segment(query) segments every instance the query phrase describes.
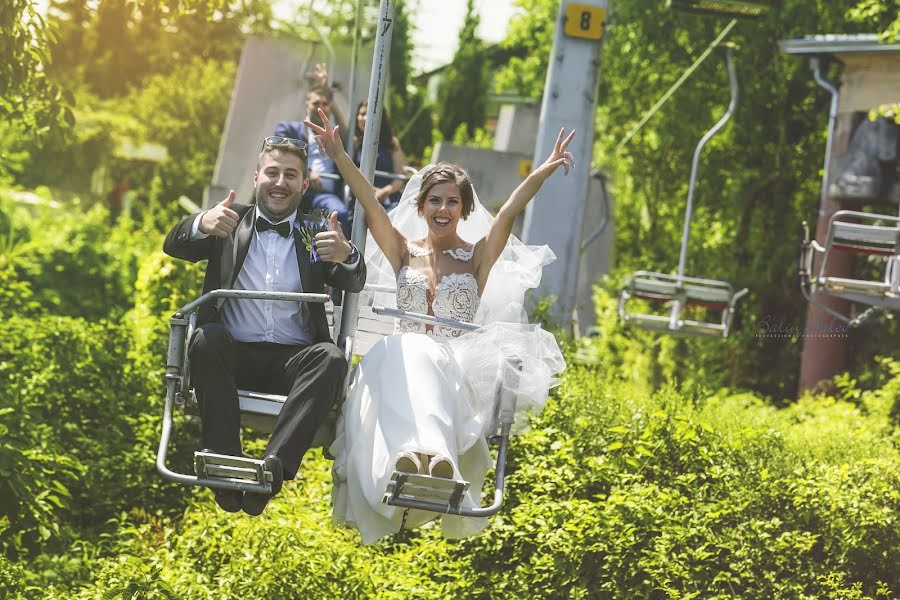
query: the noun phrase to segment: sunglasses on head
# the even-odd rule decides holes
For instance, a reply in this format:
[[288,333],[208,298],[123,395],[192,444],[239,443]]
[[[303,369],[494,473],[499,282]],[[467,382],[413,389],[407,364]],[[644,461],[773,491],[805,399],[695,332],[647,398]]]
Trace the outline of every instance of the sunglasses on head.
[[298,139],[280,136],[269,136],[264,139],[263,149],[278,146],[290,145],[304,153],[306,153],[307,147],[307,143]]

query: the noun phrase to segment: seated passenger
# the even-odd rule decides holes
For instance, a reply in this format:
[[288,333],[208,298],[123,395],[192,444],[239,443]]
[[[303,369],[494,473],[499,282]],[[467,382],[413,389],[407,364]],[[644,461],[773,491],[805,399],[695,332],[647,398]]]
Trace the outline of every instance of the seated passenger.
[[[398,139],[395,135],[386,109],[383,110],[379,135],[375,170],[402,175],[404,167],[404,155]],[[399,203],[404,184],[404,180],[382,176],[376,174],[374,178],[375,197],[387,211],[391,211]],[[353,160],[357,167],[361,165],[362,143],[368,109],[368,101],[361,101],[358,106],[356,114],[357,124],[355,135]]]
[[[375,191],[353,163],[331,125],[308,123],[326,153],[333,158],[365,211],[372,236],[366,246],[384,279],[369,270],[369,282],[396,284],[398,309],[487,325],[462,336],[458,330],[440,325],[432,327],[400,319],[398,333],[376,342],[359,363],[339,420],[334,445],[334,521],[356,528],[367,545],[402,528],[416,527],[436,517],[433,513],[390,506],[381,501],[394,470],[471,482],[461,504],[467,507],[480,506],[483,481],[491,463],[485,438],[492,416],[496,373],[512,360],[523,368],[502,381],[518,396],[517,409],[541,409],[554,377],[565,365],[554,336],[524,321],[521,306],[526,289],[538,286],[542,267],[553,258],[548,247],[526,247],[510,234],[515,220],[545,182],[561,165],[567,173],[574,158],[566,149],[574,133],[565,138],[561,130],[551,155],[514,190],[494,219],[478,201],[467,174],[459,166],[443,163],[424,170],[411,179],[397,208],[388,215],[375,197]],[[487,525],[487,519],[442,515],[443,534],[451,538],[476,534]]]
[[[229,298],[220,305],[204,305],[199,311],[197,328],[189,342],[192,379],[200,405],[202,447],[214,453],[242,456],[238,387],[287,396],[266,449],[264,461],[274,477],[271,496],[279,492],[283,479],[293,479],[323,420],[342,393],[348,366],[343,354],[331,339],[323,304]],[[253,178],[255,206],[234,203],[234,191],[212,209],[186,217],[169,232],[163,247],[168,255],[193,262],[208,260],[203,292],[223,288],[264,291],[322,293],[324,285],[355,292],[363,287],[366,272],[364,262],[336,225],[336,214],[331,215],[333,230],[316,233],[312,249],[297,239],[312,233],[297,216],[301,197],[307,186],[307,158],[302,141],[272,137],[265,140]],[[216,503],[224,510],[258,515],[263,511],[271,495],[231,490],[215,490]]]
[[[309,186],[302,200],[301,211],[308,212],[316,210],[329,214],[336,212],[344,234],[349,239],[351,235],[351,213],[342,198],[342,188],[339,178],[339,173],[333,161],[325,153],[321,152],[314,133],[307,128],[302,121],[281,121],[277,125],[273,135],[303,140],[307,144],[309,176]],[[307,94],[305,103],[306,119],[318,125],[322,124],[322,119],[329,120],[333,114],[341,133],[346,132],[346,120],[337,103],[332,103],[332,92],[327,86],[327,72],[323,64],[318,64],[311,79],[314,84]],[[319,175],[330,175],[334,177],[323,177]]]

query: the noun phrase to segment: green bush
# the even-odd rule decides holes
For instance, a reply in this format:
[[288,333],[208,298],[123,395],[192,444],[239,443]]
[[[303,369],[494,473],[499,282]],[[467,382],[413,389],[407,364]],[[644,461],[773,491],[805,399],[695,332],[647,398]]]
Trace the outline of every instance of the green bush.
[[[117,512],[144,501],[152,471],[155,428],[147,414],[143,392],[127,368],[128,329],[107,322],[89,323],[79,319],[46,316],[33,320],[14,316],[0,322],[0,380],[5,390],[0,407],[0,425],[3,429],[2,466],[4,473],[2,485],[13,493],[3,493],[5,513],[9,516],[9,528],[0,534],[0,542],[6,550],[38,551],[53,536],[58,544],[67,540],[72,528],[96,528]],[[68,531],[58,529],[62,522]]]
[[[130,304],[131,284],[134,279],[132,249],[126,244],[113,244],[114,239],[124,242],[122,233],[115,237],[108,224],[106,211],[97,207],[82,215],[71,215],[68,210],[44,209],[29,223],[30,233],[28,241],[18,246],[10,262],[15,270],[19,282],[27,284],[31,288],[34,302],[39,305],[44,313],[80,317],[92,320],[121,316]],[[47,222],[53,222],[53,228],[44,227]]]
[[[330,521],[330,464],[314,453],[303,464],[300,481],[289,483],[260,518],[226,515],[214,507],[208,492],[198,490],[182,521],[132,515],[119,531],[118,554],[139,557],[146,566],[140,573],[117,557],[97,562],[98,583],[79,589],[77,598],[100,598],[104,589],[135,583],[153,590],[157,580],[170,587],[178,598],[222,597],[465,598],[888,598],[900,596],[900,576],[897,572],[900,458],[884,413],[830,398],[807,398],[793,410],[775,409],[751,394],[688,394],[669,388],[652,395],[628,381],[574,364],[529,433],[514,438],[508,462],[508,494],[504,508],[483,535],[462,541],[443,540],[431,526],[362,548],[355,532],[336,528]],[[846,426],[821,427],[817,445],[807,439],[830,419]]]

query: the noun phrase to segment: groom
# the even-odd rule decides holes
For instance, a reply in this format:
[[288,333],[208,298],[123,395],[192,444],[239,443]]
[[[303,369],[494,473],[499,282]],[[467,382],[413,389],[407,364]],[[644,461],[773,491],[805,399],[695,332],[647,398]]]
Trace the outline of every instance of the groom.
[[[198,314],[198,328],[189,343],[192,377],[200,406],[203,447],[217,453],[241,456],[238,388],[287,395],[265,453],[266,468],[273,473],[272,495],[215,489],[215,501],[225,511],[260,515],[270,498],[280,490],[283,479],[293,479],[322,421],[341,393],[348,366],[342,353],[330,338],[323,304],[229,299],[215,306],[205,305]],[[234,204],[234,192],[210,210],[186,217],[168,233],[163,250],[171,256],[194,262],[208,259],[203,292],[222,288],[290,292],[324,293],[324,284],[351,292],[361,291],[367,274],[361,255],[344,236],[333,212],[330,216],[331,230],[317,233],[313,245],[319,260],[313,260],[300,237],[297,207],[308,186],[306,144],[302,140],[273,136],[266,138],[253,176],[255,205]]]

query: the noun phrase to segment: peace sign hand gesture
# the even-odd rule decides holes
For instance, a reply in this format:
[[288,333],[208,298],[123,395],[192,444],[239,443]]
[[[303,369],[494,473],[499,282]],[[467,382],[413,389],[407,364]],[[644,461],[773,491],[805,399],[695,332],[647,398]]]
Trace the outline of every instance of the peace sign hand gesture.
[[338,132],[339,126],[332,126],[329,120],[320,107],[318,111],[323,124],[322,126],[315,124],[308,120],[304,120],[304,124],[316,134],[315,138],[320,147],[330,159],[336,161],[341,153],[344,152],[342,142]]
[[575,135],[575,130],[573,130],[563,139],[566,128],[562,127],[559,133],[552,152],[541,166],[536,169],[534,173],[545,179],[552,175],[559,166],[563,166],[566,175],[568,174],[570,167],[574,167],[575,162],[572,153],[566,150]]

